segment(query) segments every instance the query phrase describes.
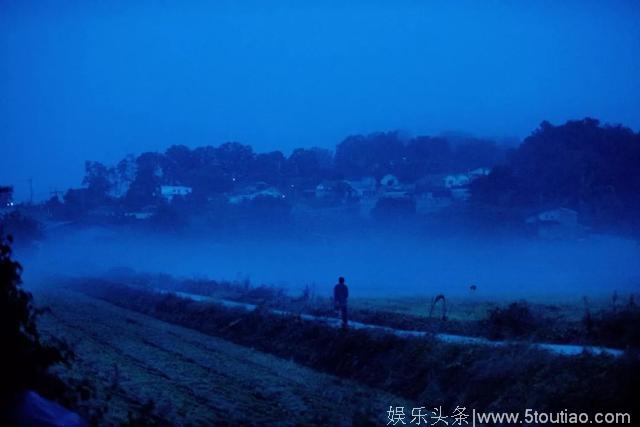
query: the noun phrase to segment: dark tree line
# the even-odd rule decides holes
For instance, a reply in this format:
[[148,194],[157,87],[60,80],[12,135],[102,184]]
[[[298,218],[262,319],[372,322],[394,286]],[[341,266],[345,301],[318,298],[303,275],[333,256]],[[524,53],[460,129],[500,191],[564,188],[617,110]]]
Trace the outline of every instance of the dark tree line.
[[[394,174],[403,182],[416,182],[423,178],[493,166],[491,174],[474,181],[471,187],[472,215],[491,218],[495,223],[521,223],[525,217],[543,209],[564,207],[576,210],[582,223],[589,225],[607,225],[622,229],[640,229],[640,176],[636,172],[640,163],[640,135],[622,126],[602,125],[595,119],[585,119],[556,126],[543,122],[519,147],[509,149],[492,141],[460,136],[406,138],[397,132],[350,136],[336,146],[334,151],[321,148],[297,148],[287,155],[279,151],[257,153],[249,146],[234,142],[191,149],[183,145],[170,146],[164,153],[150,152],[124,158],[115,166],[109,167],[97,162],[87,162],[83,188],[70,190],[65,194],[63,206],[55,200],[49,201],[52,209],[78,214],[88,209],[114,204],[130,209],[163,203],[159,191],[161,185],[178,185],[190,187],[193,191],[185,199],[193,207],[226,205],[225,195],[250,186],[275,186],[287,196],[286,201],[256,201],[273,204],[279,216],[289,200],[311,192],[324,180],[356,179]],[[183,203],[179,197],[174,203]]]
[[378,133],[367,136],[351,136],[337,146],[335,157],[335,169],[340,176],[355,178],[366,176],[373,176],[379,178],[390,173],[405,181],[414,181],[427,175],[460,172],[464,172],[481,167],[490,167],[502,161],[506,150],[492,141],[468,137],[452,139],[441,137],[420,136],[403,141],[397,132]]
[[396,132],[351,136],[336,146],[335,152],[318,147],[294,149],[288,157],[280,151],[255,153],[252,147],[235,142],[226,143],[217,147],[207,146],[192,149],[183,145],[170,146],[164,153],[148,152],[124,158],[114,167],[108,167],[98,162],[85,162],[84,188],[69,190],[64,197],[65,204],[89,208],[112,202],[119,196],[126,205],[133,207],[145,206],[157,202],[160,185],[181,185],[193,188],[191,199],[202,202],[252,183],[263,183],[296,192],[311,189],[324,180],[355,179],[371,176],[378,178],[390,173],[405,181],[413,181],[427,175],[468,170],[492,165],[503,160],[505,149],[491,141],[468,138],[454,142],[438,137],[418,137],[405,140]]
[[506,164],[494,168],[490,174],[472,183],[472,200],[478,205],[491,208],[496,212],[506,212],[512,216],[523,216],[540,209],[564,207],[576,210],[581,221],[586,225],[606,225],[618,228],[639,229],[640,222],[640,135],[625,127],[619,126],[602,125],[596,120],[587,118],[579,121],[570,121],[558,127],[545,121],[515,150],[508,155]]

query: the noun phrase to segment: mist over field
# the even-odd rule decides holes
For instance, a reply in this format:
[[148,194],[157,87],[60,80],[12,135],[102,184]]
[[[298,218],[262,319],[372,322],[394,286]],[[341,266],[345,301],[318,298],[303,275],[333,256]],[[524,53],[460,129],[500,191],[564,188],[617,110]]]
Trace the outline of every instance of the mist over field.
[[36,249],[28,251],[21,259],[26,269],[25,277],[28,282],[51,274],[72,275],[99,275],[115,268],[128,268],[140,271],[160,272],[183,277],[206,277],[216,280],[250,280],[254,285],[265,284],[281,286],[295,294],[308,284],[314,284],[317,294],[328,296],[338,275],[347,276],[354,297],[425,295],[440,293],[464,296],[469,294],[469,286],[475,283],[482,297],[496,297],[609,295],[615,292],[638,292],[640,288],[640,246],[637,241],[613,236],[594,236],[578,241],[549,241],[520,238],[482,237],[411,236],[406,231],[390,232],[379,230],[363,234],[329,232],[324,235],[290,236],[268,236],[240,235],[222,237],[170,236],[99,228],[54,233]]

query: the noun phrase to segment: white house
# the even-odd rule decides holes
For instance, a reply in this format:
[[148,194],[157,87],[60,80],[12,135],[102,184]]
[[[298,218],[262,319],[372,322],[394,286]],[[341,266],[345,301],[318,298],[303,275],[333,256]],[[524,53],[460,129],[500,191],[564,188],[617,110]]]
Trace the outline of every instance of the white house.
[[412,197],[415,191],[415,184],[402,184],[396,176],[389,174],[383,177],[380,181],[380,187],[378,190],[378,196],[388,198],[399,198]]
[[248,193],[238,194],[233,195],[229,197],[228,201],[232,204],[239,204],[245,201],[250,201],[260,196],[266,197],[283,198],[287,197],[275,187],[269,187],[262,190]]
[[155,213],[156,211],[155,207],[151,206],[147,206],[135,211],[127,212],[123,215],[126,217],[135,219],[139,220],[143,220],[151,218]]
[[181,186],[164,185],[160,187],[161,192],[161,196],[167,200],[167,201],[171,201],[174,197],[179,196],[186,196],[192,192],[192,187]]
[[444,186],[447,188],[463,187],[469,184],[470,180],[469,176],[466,174],[451,174],[444,177]]
[[380,179],[380,183],[381,187],[386,188],[393,188],[399,186],[400,183],[397,177],[391,174],[386,175]]
[[559,208],[557,209],[549,210],[541,212],[536,215],[537,220],[541,222],[554,223],[565,226],[576,226],[578,223],[578,214],[576,211],[566,208]]
[[576,211],[566,208],[555,209],[543,211],[526,219],[526,223],[533,226],[538,236],[547,239],[556,239],[577,238],[587,230],[578,223],[578,214]]
[[470,171],[467,174],[471,180],[472,180],[479,177],[489,175],[492,169],[484,167],[480,167],[482,168],[477,168]]
[[358,198],[359,194],[347,181],[330,181],[326,180],[316,186],[315,193],[315,197],[322,199],[329,199],[346,201],[346,200]]
[[359,180],[348,180],[346,181],[355,191],[359,197],[363,198],[372,197],[376,195],[377,189],[377,182],[375,178],[370,176],[371,177],[365,177]]
[[133,218],[139,220],[144,220],[149,218],[153,216],[155,214],[152,212],[126,212],[128,213],[124,213],[125,217]]
[[444,187],[449,188],[464,187],[468,185],[477,178],[488,175],[490,172],[490,168],[478,168],[470,171],[466,173],[460,174],[452,174],[444,176]]

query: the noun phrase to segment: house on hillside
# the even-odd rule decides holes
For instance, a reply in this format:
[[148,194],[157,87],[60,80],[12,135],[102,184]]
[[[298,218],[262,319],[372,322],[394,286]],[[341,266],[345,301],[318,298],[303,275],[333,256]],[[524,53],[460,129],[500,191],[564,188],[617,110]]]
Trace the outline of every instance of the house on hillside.
[[457,188],[467,186],[470,182],[470,177],[466,174],[451,174],[444,177],[444,186],[449,189],[453,188]]
[[316,198],[326,200],[337,202],[345,202],[359,199],[358,193],[347,181],[337,180],[332,181],[328,180],[325,180],[316,186],[315,194]]
[[375,197],[377,190],[377,182],[375,178],[371,176],[356,180],[349,180],[345,181],[357,192],[358,197],[362,198],[366,198]]
[[464,201],[468,200],[470,196],[469,184],[478,178],[489,174],[490,170],[489,168],[477,168],[466,173],[458,174],[450,174],[443,177],[444,188],[450,189],[453,199]]
[[578,223],[578,213],[574,210],[562,207],[543,211],[531,216],[526,219],[526,224],[530,226],[539,237],[548,238],[565,238],[576,237],[583,233],[585,229]]
[[380,185],[378,191],[378,196],[381,198],[404,198],[406,197],[413,198],[415,190],[415,184],[401,183],[398,178],[393,175],[389,174],[383,177],[380,181]]
[[489,168],[476,168],[465,173],[453,174],[445,175],[443,179],[444,181],[444,186],[448,188],[466,187],[473,181],[478,178],[489,174],[491,169]]
[[279,190],[275,187],[267,187],[260,190],[256,189],[247,188],[243,191],[229,196],[228,201],[231,204],[239,204],[243,202],[253,200],[258,197],[286,198],[286,196]]
[[295,177],[288,180],[288,183],[282,190],[287,197],[295,199],[312,199],[316,197],[315,190],[318,183],[316,179],[312,177]]
[[534,222],[538,222],[561,225],[564,226],[573,227],[578,225],[578,213],[574,210],[566,208],[558,208],[555,209],[543,211],[532,217],[529,218]]
[[165,199],[170,202],[172,201],[174,197],[179,196],[183,197],[188,195],[192,193],[192,187],[183,186],[165,185],[160,186],[160,195]]
[[391,174],[386,175],[380,179],[380,187],[384,190],[389,189],[393,189],[397,188],[400,184],[400,183],[399,179],[395,176]]
[[449,206],[453,203],[454,197],[452,189],[445,186],[445,179],[447,175],[441,174],[433,174],[422,177],[416,181],[414,191],[416,203],[416,210],[418,214],[429,214],[434,213]]
[[470,171],[467,174],[470,180],[471,181],[482,176],[486,176],[487,175],[491,172],[491,168],[481,167],[482,168],[477,168]]
[[125,212],[124,215],[127,218],[138,220],[145,220],[151,218],[156,212],[156,207],[149,205],[134,211]]

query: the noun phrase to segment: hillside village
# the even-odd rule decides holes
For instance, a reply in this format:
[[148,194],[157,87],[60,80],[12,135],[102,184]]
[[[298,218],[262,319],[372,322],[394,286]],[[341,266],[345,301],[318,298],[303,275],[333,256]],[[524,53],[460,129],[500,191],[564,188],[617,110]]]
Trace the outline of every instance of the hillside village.
[[[262,181],[249,183],[220,196],[229,206],[241,206],[259,200],[268,203],[287,203],[294,209],[308,207],[316,209],[334,209],[344,207],[356,208],[362,218],[370,218],[376,206],[385,204],[411,207],[407,212],[422,215],[433,213],[448,207],[467,202],[470,196],[469,186],[476,178],[489,174],[490,168],[478,168],[465,173],[431,175],[413,182],[401,182],[394,174],[388,174],[379,179],[371,176],[360,179],[323,180],[314,187],[298,188],[293,184],[283,187],[274,186]],[[185,185],[159,185],[154,196],[155,203],[146,205],[136,209],[131,209],[115,204],[108,204],[94,207],[86,212],[86,216],[96,219],[121,216],[142,220],[150,218],[163,206],[180,206],[186,204],[193,193],[193,188]],[[52,208],[46,212],[53,217],[57,203],[63,204],[64,200],[56,195],[45,204]],[[6,201],[3,205],[3,210],[7,212],[18,207],[7,190]],[[221,198],[211,198],[207,201],[213,203]]]
[[[322,213],[340,215],[348,212],[364,220],[380,217],[407,216],[428,216],[448,209],[463,207],[471,199],[470,186],[476,179],[489,175],[490,167],[480,167],[467,172],[434,174],[425,176],[413,182],[403,182],[395,175],[387,174],[379,178],[368,176],[358,179],[325,179],[314,186],[303,186],[297,189],[295,184],[276,186],[263,181],[249,182],[217,197],[210,197],[202,207],[201,215],[206,213],[206,205],[218,207],[221,200],[231,209],[251,206],[259,202],[266,206],[273,205],[286,206],[288,213],[295,217],[299,213],[322,216]],[[189,200],[195,191],[191,186],[161,184],[154,191],[153,197],[154,203],[132,209],[120,204],[110,202],[87,209],[81,217],[74,215],[74,219],[98,223],[143,223],[154,218],[166,207],[189,210]],[[579,230],[576,212],[565,207],[540,212],[526,219],[526,224],[536,227],[542,237],[572,236]],[[32,206],[17,203],[13,200],[11,187],[3,187],[0,192],[2,205],[0,214],[9,217],[12,213],[25,212],[47,224],[54,224],[65,218],[60,216],[60,211],[66,200],[55,195],[44,204]],[[86,188],[72,191],[87,192]]]
[[579,238],[589,231],[632,234],[640,232],[638,196],[638,176],[633,174],[639,154],[639,135],[621,126],[602,125],[596,120],[589,118],[556,126],[545,122],[517,147],[502,146],[492,141],[463,136],[406,138],[395,132],[350,136],[336,146],[335,151],[317,147],[296,149],[286,157],[281,151],[257,153],[249,146],[233,142],[220,145],[191,148],[181,145],[170,146],[165,152],[149,152],[126,157],[113,166],[87,160],[81,187],[54,193],[50,199],[37,203],[18,203],[13,199],[11,186],[3,186],[0,196],[2,222],[7,230],[27,228],[37,235],[37,221],[46,227],[60,223],[149,224],[160,230],[178,229],[194,222],[207,227],[222,227],[247,224],[258,227],[319,224],[326,221],[338,224],[345,221],[387,223],[409,219],[438,228],[439,224],[488,231],[503,229],[548,238]]
[[147,220],[168,209],[179,215],[188,215],[253,210],[268,216],[270,210],[281,216],[312,209],[316,212],[346,209],[362,218],[429,214],[469,200],[469,186],[474,180],[488,174],[491,166],[503,157],[505,149],[492,142],[470,138],[454,141],[442,138],[420,137],[404,140],[395,132],[350,137],[337,146],[335,152],[322,148],[296,149],[287,157],[280,152],[254,153],[251,147],[237,143],[227,143],[217,147],[208,146],[191,149],[184,146],[172,146],[163,153],[143,153],[136,157],[130,155],[113,167],[97,162],[86,162],[82,187],[55,194],[42,204],[44,217],[49,220]]

